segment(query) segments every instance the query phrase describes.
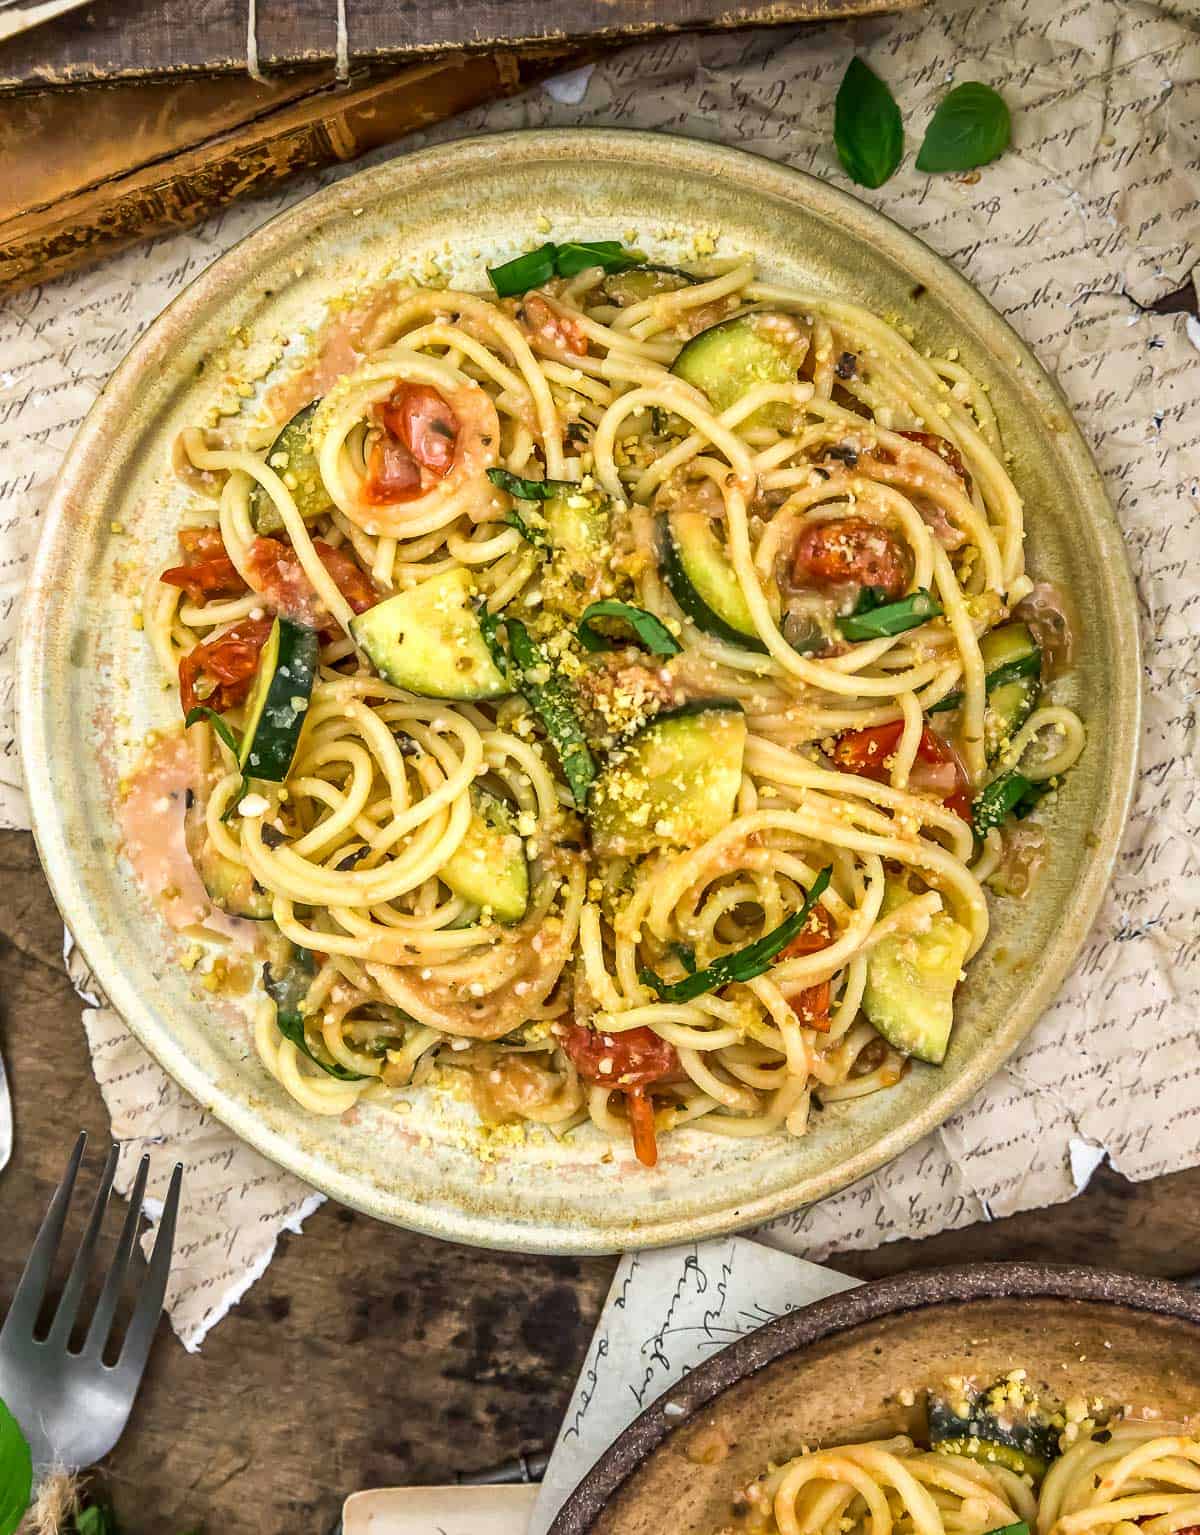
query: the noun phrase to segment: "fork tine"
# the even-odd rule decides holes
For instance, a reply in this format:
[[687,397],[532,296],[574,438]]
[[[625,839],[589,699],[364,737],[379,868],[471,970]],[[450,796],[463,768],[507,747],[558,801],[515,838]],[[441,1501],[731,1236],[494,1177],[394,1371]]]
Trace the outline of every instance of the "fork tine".
[[129,1198],[129,1209],[115,1253],[82,1350],[83,1355],[101,1356],[106,1345],[140,1223],[143,1199],[149,1166],[149,1155],[142,1158]]
[[98,1238],[103,1224],[117,1162],[118,1147],[115,1143],[111,1145],[86,1229],[78,1248],[46,1342],[53,1348],[65,1348],[75,1321]]
[[173,1171],[167,1197],[165,1201],[145,1282],[140,1292],[118,1363],[119,1370],[130,1373],[140,1380],[161,1315],[171,1260],[183,1170],[182,1164],[177,1163]]
[[86,1140],[86,1132],[80,1132],[62,1180],[51,1200],[26,1264],[0,1334],[0,1343],[10,1337],[32,1337],[61,1238]]

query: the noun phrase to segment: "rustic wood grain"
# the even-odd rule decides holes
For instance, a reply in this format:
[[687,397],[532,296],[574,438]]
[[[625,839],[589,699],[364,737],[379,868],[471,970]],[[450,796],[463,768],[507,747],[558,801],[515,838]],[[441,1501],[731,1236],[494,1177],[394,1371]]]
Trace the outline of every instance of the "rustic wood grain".
[[[906,9],[922,0],[554,0],[553,4],[511,0],[346,0],[349,50],[355,61],[409,61],[448,49],[488,50],[497,45],[613,41],[691,29],[723,29]],[[136,77],[241,71],[246,68],[248,0],[101,0],[0,46],[0,90]],[[270,70],[327,64],[336,58],[336,0],[294,0],[284,5],[258,0],[256,33],[260,68]]]
[[[174,1535],[202,1523],[210,1535],[323,1535],[333,1524],[343,1495],[362,1486],[446,1481],[552,1443],[612,1274],[614,1260],[522,1257],[458,1248],[395,1230],[328,1203],[310,1219],[302,1236],[284,1238],[269,1271],[193,1357],[163,1325],[133,1420],[104,1471],[127,1535]],[[7,1305],[33,1234],[78,1127],[104,1145],[108,1120],[90,1071],[79,1011],[61,962],[62,929],[27,834],[0,832],[0,1035],[13,1089],[16,1131],[14,1160],[0,1178],[6,1240],[0,1246],[0,1306]],[[1113,1266],[1169,1276],[1200,1270],[1200,1169],[1135,1186],[1104,1170],[1074,1203],[928,1239],[832,1257],[831,1263],[864,1278],[942,1263],[1022,1257]],[[91,1155],[84,1186],[93,1187],[100,1157]]]

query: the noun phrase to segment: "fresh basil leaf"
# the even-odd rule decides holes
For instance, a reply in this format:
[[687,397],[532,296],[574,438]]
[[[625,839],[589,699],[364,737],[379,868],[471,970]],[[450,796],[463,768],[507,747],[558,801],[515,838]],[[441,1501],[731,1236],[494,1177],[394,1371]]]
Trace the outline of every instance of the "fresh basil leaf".
[[653,655],[672,656],[680,653],[681,647],[660,619],[643,609],[617,600],[606,600],[590,604],[582,615],[577,630],[578,638],[586,650],[593,652],[614,649],[619,642],[595,627],[595,620],[603,618],[616,619],[629,626],[639,643]]
[[733,982],[745,982],[766,972],[779,954],[803,928],[818,899],[830,882],[833,866],[826,866],[817,874],[801,908],[777,927],[745,948],[721,957],[708,966],[674,983],[665,983],[650,969],[639,970],[639,981],[655,990],[660,1001],[686,1002]]
[[676,955],[689,975],[696,973],[697,965],[694,946],[674,941],[669,946],[670,950]]
[[862,186],[877,188],[889,179],[900,163],[903,153],[904,135],[900,111],[888,86],[859,58],[855,57],[850,62],[838,91],[835,104],[834,140],[839,159],[850,178]]
[[967,82],[952,89],[939,104],[928,126],[916,163],[917,170],[931,173],[967,171],[990,163],[1003,153],[1011,141],[1011,117],[1006,103],[994,89],[980,82]]
[[477,609],[477,618],[481,632],[497,669],[503,677],[508,678],[510,669],[508,652],[500,639],[499,631],[504,622],[502,615],[490,613],[482,601]]
[[502,468],[494,467],[487,470],[487,477],[493,485],[517,499],[544,502],[561,493],[580,490],[578,483],[556,480],[534,480],[520,477]]
[[555,264],[558,275],[565,278],[571,277],[590,267],[600,266],[607,272],[621,271],[644,262],[646,258],[641,252],[626,251],[618,240],[591,242],[567,242],[558,247]]
[[276,1024],[281,1034],[323,1071],[340,1081],[364,1081],[363,1075],[345,1068],[341,1064],[317,1055],[308,1043],[303,1015],[300,1008],[309,986],[313,971],[313,958],[307,950],[295,948],[289,964],[275,971],[269,963],[263,966],[263,988],[276,1006]]
[[73,1517],[73,1535],[120,1535],[120,1529],[113,1510],[109,1504],[94,1504],[76,1513]]
[[488,276],[498,297],[518,296],[533,288],[542,286],[555,275],[555,260],[558,247],[552,242],[547,242],[535,250],[525,253],[502,265],[488,269]]
[[0,1535],[12,1535],[21,1523],[31,1501],[33,1474],[30,1447],[19,1424],[5,1403],[0,1399]]
[[[512,660],[515,664],[520,691],[540,719],[557,755],[576,808],[584,809],[588,792],[597,772],[597,766],[578,715],[572,689],[561,677],[554,673],[543,651],[531,638],[525,625],[518,619],[506,619],[505,623]],[[485,639],[492,644],[485,629]]]
[[185,729],[202,720],[207,720],[223,742],[237,759],[240,752],[240,743],[234,731],[220,715],[207,706],[199,705],[192,708],[185,717]]

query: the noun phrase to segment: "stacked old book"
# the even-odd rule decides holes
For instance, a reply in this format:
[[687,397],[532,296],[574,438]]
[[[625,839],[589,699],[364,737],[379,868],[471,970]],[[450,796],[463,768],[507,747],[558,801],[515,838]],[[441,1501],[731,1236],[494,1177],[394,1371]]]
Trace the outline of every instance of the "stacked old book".
[[0,42],[0,142],[6,174],[0,181],[0,290],[30,286],[145,237],[196,222],[234,199],[259,193],[302,171],[350,159],[444,118],[596,57],[606,49],[658,32],[818,20],[898,8],[913,0],[649,0],[359,0],[94,0]]

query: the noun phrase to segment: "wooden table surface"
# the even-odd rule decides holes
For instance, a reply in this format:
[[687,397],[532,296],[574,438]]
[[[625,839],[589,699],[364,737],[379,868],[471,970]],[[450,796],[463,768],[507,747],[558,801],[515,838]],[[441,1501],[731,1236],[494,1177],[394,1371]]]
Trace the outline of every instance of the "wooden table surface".
[[[109,1488],[126,1535],[173,1535],[202,1526],[208,1535],[327,1535],[347,1492],[369,1486],[442,1482],[552,1444],[611,1277],[616,1260],[527,1257],[458,1248],[388,1227],[328,1202],[307,1223],[302,1237],[284,1237],[266,1274],[195,1355],[187,1354],[164,1322],[132,1421],[107,1466]],[[94,1147],[106,1145],[108,1119],[91,1073],[76,999],[62,962],[62,927],[27,834],[0,831],[0,1037],[13,1093],[16,1133],[14,1158],[0,1179],[6,1238],[0,1249],[0,1305],[7,1305],[38,1223],[78,1128],[87,1128]],[[1097,1264],[1174,1277],[1200,1270],[1200,1169],[1136,1185],[1102,1170],[1085,1195],[1069,1204],[927,1239],[832,1256],[833,1265],[865,1278],[950,1262],[1023,1258]],[[101,1158],[92,1155],[83,1191],[90,1193]]]

